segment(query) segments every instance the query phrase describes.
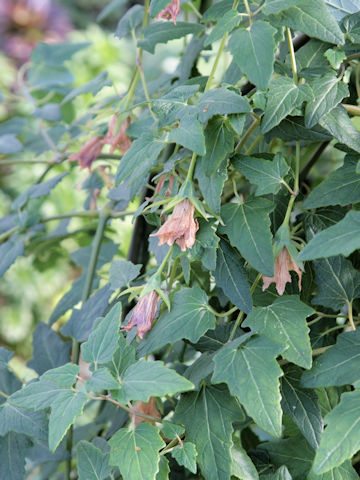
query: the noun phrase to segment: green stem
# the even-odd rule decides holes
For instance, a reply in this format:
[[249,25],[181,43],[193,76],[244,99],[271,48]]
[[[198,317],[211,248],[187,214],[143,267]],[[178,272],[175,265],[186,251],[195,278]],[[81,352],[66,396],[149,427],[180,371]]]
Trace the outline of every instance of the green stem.
[[[82,293],[81,301],[83,305],[90,296],[94,277],[95,275],[97,261],[104,233],[106,228],[106,224],[110,214],[109,208],[105,207],[104,211],[100,214],[99,221],[92,247],[92,249],[89,264],[86,275],[84,287]],[[71,456],[73,441],[73,426],[71,426],[67,438],[67,450],[70,456],[66,463],[66,479],[70,480],[71,476]],[[80,353],[80,343],[73,339],[71,357],[71,362],[78,365]]]
[[4,397],[5,398],[9,398],[9,395],[4,392],[0,390],[0,395]]
[[171,291],[172,286],[175,280],[175,278],[177,267],[179,263],[179,258],[180,257],[176,258],[174,262],[172,267],[171,272],[170,278],[168,284],[168,290]]
[[294,191],[289,201],[287,209],[283,223],[283,225],[289,225],[290,219],[290,217],[297,194],[298,196],[299,190],[299,181],[300,159],[300,141],[296,141],[295,167],[295,168]]
[[160,276],[168,261],[171,255],[172,251],[172,245],[169,249],[167,254],[163,260],[157,271],[155,275],[158,276]]
[[129,406],[124,405],[108,396],[100,394],[97,394],[97,397],[89,397],[94,400],[98,400],[99,399],[107,401],[128,412],[129,413],[139,417],[151,420],[155,422],[162,423],[162,419],[138,412],[133,408],[127,407]]
[[259,134],[252,144],[250,146],[245,152],[245,155],[249,155],[253,150],[256,146],[261,140],[263,138],[263,134]]
[[214,63],[209,75],[204,91],[207,92],[210,88],[217,68],[219,63],[219,61],[225,47],[228,35],[226,32],[222,38]]
[[251,10],[248,3],[248,0],[244,0],[244,4],[248,15],[249,17],[249,23],[251,26],[252,22],[252,15]]
[[164,455],[170,451],[171,451],[171,449],[181,441],[180,437],[175,437],[161,452],[160,450],[160,455]]
[[220,313],[215,310],[209,305],[208,304],[207,309],[216,316],[219,317],[226,317],[230,315],[236,311],[237,309],[238,311],[238,307],[235,306],[233,307],[229,310],[225,312],[222,312]]
[[189,168],[185,182],[191,182],[193,177],[194,170],[196,165],[197,155],[194,151],[193,153]]
[[297,86],[298,82],[298,78],[296,61],[294,48],[292,40],[290,28],[286,26],[286,31],[287,35],[288,43],[290,54],[292,69],[294,82]]
[[235,153],[238,153],[242,148],[248,139],[260,123],[260,118],[255,118],[253,122],[245,133],[243,137],[241,139],[235,149]]
[[349,322],[352,330],[356,330],[356,329],[353,318],[352,303],[353,302],[347,301],[348,315]]

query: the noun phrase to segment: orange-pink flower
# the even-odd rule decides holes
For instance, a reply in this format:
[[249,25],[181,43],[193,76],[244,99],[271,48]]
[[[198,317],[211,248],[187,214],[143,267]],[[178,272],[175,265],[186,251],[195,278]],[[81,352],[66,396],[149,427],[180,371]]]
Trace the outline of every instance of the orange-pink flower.
[[159,246],[166,243],[170,246],[176,242],[183,251],[193,246],[195,242],[195,235],[199,227],[197,220],[194,217],[194,206],[188,199],[184,199],[175,206],[171,216],[158,231],[158,232],[150,236],[159,236]]
[[69,157],[69,161],[77,161],[79,165],[82,169],[86,168],[91,169],[92,162],[100,155],[103,147],[103,137],[95,136],[88,140],[78,153],[71,154]]
[[298,266],[293,259],[289,253],[286,247],[283,247],[279,255],[275,261],[275,269],[274,276],[270,277],[262,276],[263,280],[263,285],[262,289],[263,291],[268,288],[271,283],[276,283],[276,289],[280,296],[284,294],[286,283],[291,283],[291,277],[290,272],[291,270],[296,272],[298,276],[298,284],[300,292],[301,290],[301,285],[302,273]]
[[156,19],[162,18],[168,20],[172,19],[175,26],[176,24],[176,19],[180,12],[180,0],[172,0],[166,7],[166,8],[161,11],[156,17]]
[[140,298],[138,302],[132,311],[131,316],[126,326],[122,327],[124,330],[128,331],[137,326],[138,336],[142,339],[145,333],[151,329],[154,319],[156,315],[159,297],[158,293],[154,289],[151,292]]
[[[149,402],[144,402],[140,401],[135,404],[134,409],[136,412],[148,415],[156,418],[161,419],[161,415],[156,406],[156,401],[155,397],[150,397]],[[140,423],[144,422],[148,422],[154,425],[156,421],[139,416],[133,413],[132,412],[131,416],[132,420],[135,415],[135,427],[139,425]]]
[[108,131],[102,143],[111,145],[110,153],[112,154],[118,147],[123,154],[131,147],[132,143],[130,139],[126,133],[126,131],[130,124],[130,117],[127,117],[125,121],[121,124],[119,129],[117,133],[115,133],[117,124],[117,117],[115,113],[110,120],[109,125]]

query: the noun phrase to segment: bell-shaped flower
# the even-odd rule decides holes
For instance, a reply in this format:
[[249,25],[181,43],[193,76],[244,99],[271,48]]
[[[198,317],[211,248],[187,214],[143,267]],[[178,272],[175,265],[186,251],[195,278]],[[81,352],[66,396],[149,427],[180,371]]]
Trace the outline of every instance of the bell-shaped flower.
[[156,17],[156,19],[162,18],[168,20],[172,19],[175,26],[176,24],[176,19],[180,12],[180,0],[172,0],[166,7],[166,8],[161,11]]
[[262,276],[263,280],[263,285],[262,289],[263,291],[269,287],[271,283],[276,283],[276,289],[279,295],[283,295],[287,283],[291,283],[292,279],[291,278],[290,271],[295,271],[298,276],[298,286],[301,291],[301,285],[302,273],[299,267],[294,260],[288,251],[285,245],[281,250],[278,256],[275,261],[275,269],[274,276],[270,277]]
[[79,165],[82,169],[86,168],[91,169],[92,162],[100,155],[103,147],[103,137],[95,136],[88,140],[78,153],[71,154],[69,157],[69,161],[77,161]]
[[142,339],[145,333],[149,331],[151,328],[156,315],[159,297],[158,293],[154,289],[148,293],[142,297],[141,297],[132,311],[130,318],[126,326],[122,327],[126,332],[137,326],[138,336]]
[[109,125],[108,131],[102,143],[111,145],[110,152],[111,155],[118,147],[123,154],[132,146],[132,142],[126,133],[126,131],[130,124],[130,117],[127,117],[123,123],[120,126],[119,130],[116,133],[117,121],[118,117],[115,113],[110,120]]
[[199,227],[198,222],[194,217],[194,205],[186,198],[179,203],[175,205],[172,215],[168,219],[160,228],[157,233],[151,234],[151,236],[159,236],[159,246],[165,244],[172,245],[176,242],[183,251],[193,246],[195,242],[195,235]]

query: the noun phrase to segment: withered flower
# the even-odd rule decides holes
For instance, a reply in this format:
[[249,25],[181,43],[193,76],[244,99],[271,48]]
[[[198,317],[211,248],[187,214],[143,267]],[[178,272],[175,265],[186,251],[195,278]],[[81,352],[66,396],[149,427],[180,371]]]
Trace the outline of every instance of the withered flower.
[[150,236],[159,236],[159,246],[166,243],[170,246],[176,242],[183,251],[193,246],[195,242],[195,235],[199,227],[198,222],[194,217],[194,206],[188,199],[184,199],[175,206],[171,216],[158,231],[158,232]]
[[161,11],[156,17],[156,19],[162,18],[168,20],[172,19],[175,26],[176,24],[176,19],[180,12],[180,0],[172,0],[166,7],[166,8]]
[[110,119],[108,131],[102,143],[111,145],[110,153],[112,154],[118,147],[123,154],[132,146],[132,142],[126,133],[126,131],[130,124],[130,117],[127,117],[125,121],[121,125],[117,133],[115,133],[116,128],[117,124],[117,117],[116,113]]
[[69,157],[69,161],[77,161],[79,165],[82,169],[86,168],[91,169],[92,162],[100,155],[103,147],[103,137],[95,136],[88,140],[78,153],[71,154]]
[[[148,415],[156,418],[161,419],[161,415],[156,406],[156,402],[155,397],[150,397],[149,402],[142,402],[140,401],[135,404],[134,409],[136,412]],[[139,425],[140,423],[144,422],[148,422],[154,425],[156,421],[149,419],[145,418],[132,413],[131,416],[132,420],[135,415],[135,427]]]
[[279,255],[275,261],[275,272],[273,277],[262,276],[263,280],[263,285],[262,289],[263,291],[268,288],[271,283],[276,283],[276,289],[280,296],[284,294],[286,283],[291,283],[291,277],[290,272],[291,270],[296,272],[298,276],[298,287],[301,292],[301,285],[302,273],[298,266],[293,259],[289,253],[286,247],[283,247]]
[[126,326],[122,327],[124,330],[128,331],[137,325],[138,336],[142,339],[145,333],[151,329],[157,310],[157,308],[159,297],[158,293],[153,289],[151,292],[140,298],[138,302],[132,311],[131,316]]

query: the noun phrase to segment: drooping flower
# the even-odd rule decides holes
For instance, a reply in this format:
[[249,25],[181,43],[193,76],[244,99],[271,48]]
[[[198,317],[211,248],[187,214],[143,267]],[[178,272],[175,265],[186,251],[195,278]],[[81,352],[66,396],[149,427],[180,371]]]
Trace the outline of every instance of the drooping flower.
[[290,271],[295,271],[298,276],[298,287],[301,292],[301,285],[302,273],[300,269],[289,253],[286,247],[284,246],[275,261],[275,269],[274,276],[270,277],[262,276],[263,280],[263,285],[262,289],[263,291],[268,288],[271,283],[276,283],[276,289],[280,296],[284,294],[286,283],[291,283],[291,278]]
[[194,205],[186,198],[176,205],[170,218],[160,228],[157,233],[151,234],[151,236],[159,236],[159,246],[166,243],[170,246],[176,242],[183,251],[193,246],[195,242],[195,235],[199,227],[198,222],[194,217]]
[[99,156],[102,150],[103,146],[103,137],[97,136],[93,137],[85,143],[78,153],[71,154],[69,157],[69,161],[77,161],[79,165],[82,169],[86,168],[91,169],[92,162]]
[[115,133],[117,124],[118,117],[115,113],[110,119],[108,131],[102,143],[111,145],[110,153],[113,153],[118,147],[123,154],[132,146],[132,142],[126,133],[126,131],[130,124],[130,117],[127,117],[125,121],[121,124],[119,129],[117,133]]
[[154,289],[151,292],[140,298],[138,302],[132,311],[131,316],[126,326],[122,327],[126,332],[137,326],[138,336],[142,339],[145,333],[151,329],[154,319],[156,315],[159,297],[158,293]]
[[[137,412],[161,419],[161,415],[156,406],[156,401],[155,397],[150,397],[149,402],[144,402],[140,401],[135,404],[134,409]],[[149,419],[145,418],[132,413],[131,418],[135,417],[134,423],[136,428],[140,423],[144,422],[148,422],[154,425],[156,421]]]
[[172,19],[175,26],[176,24],[176,19],[180,12],[180,0],[172,0],[166,7],[166,8],[161,11],[156,17],[156,19],[162,18],[168,20]]

